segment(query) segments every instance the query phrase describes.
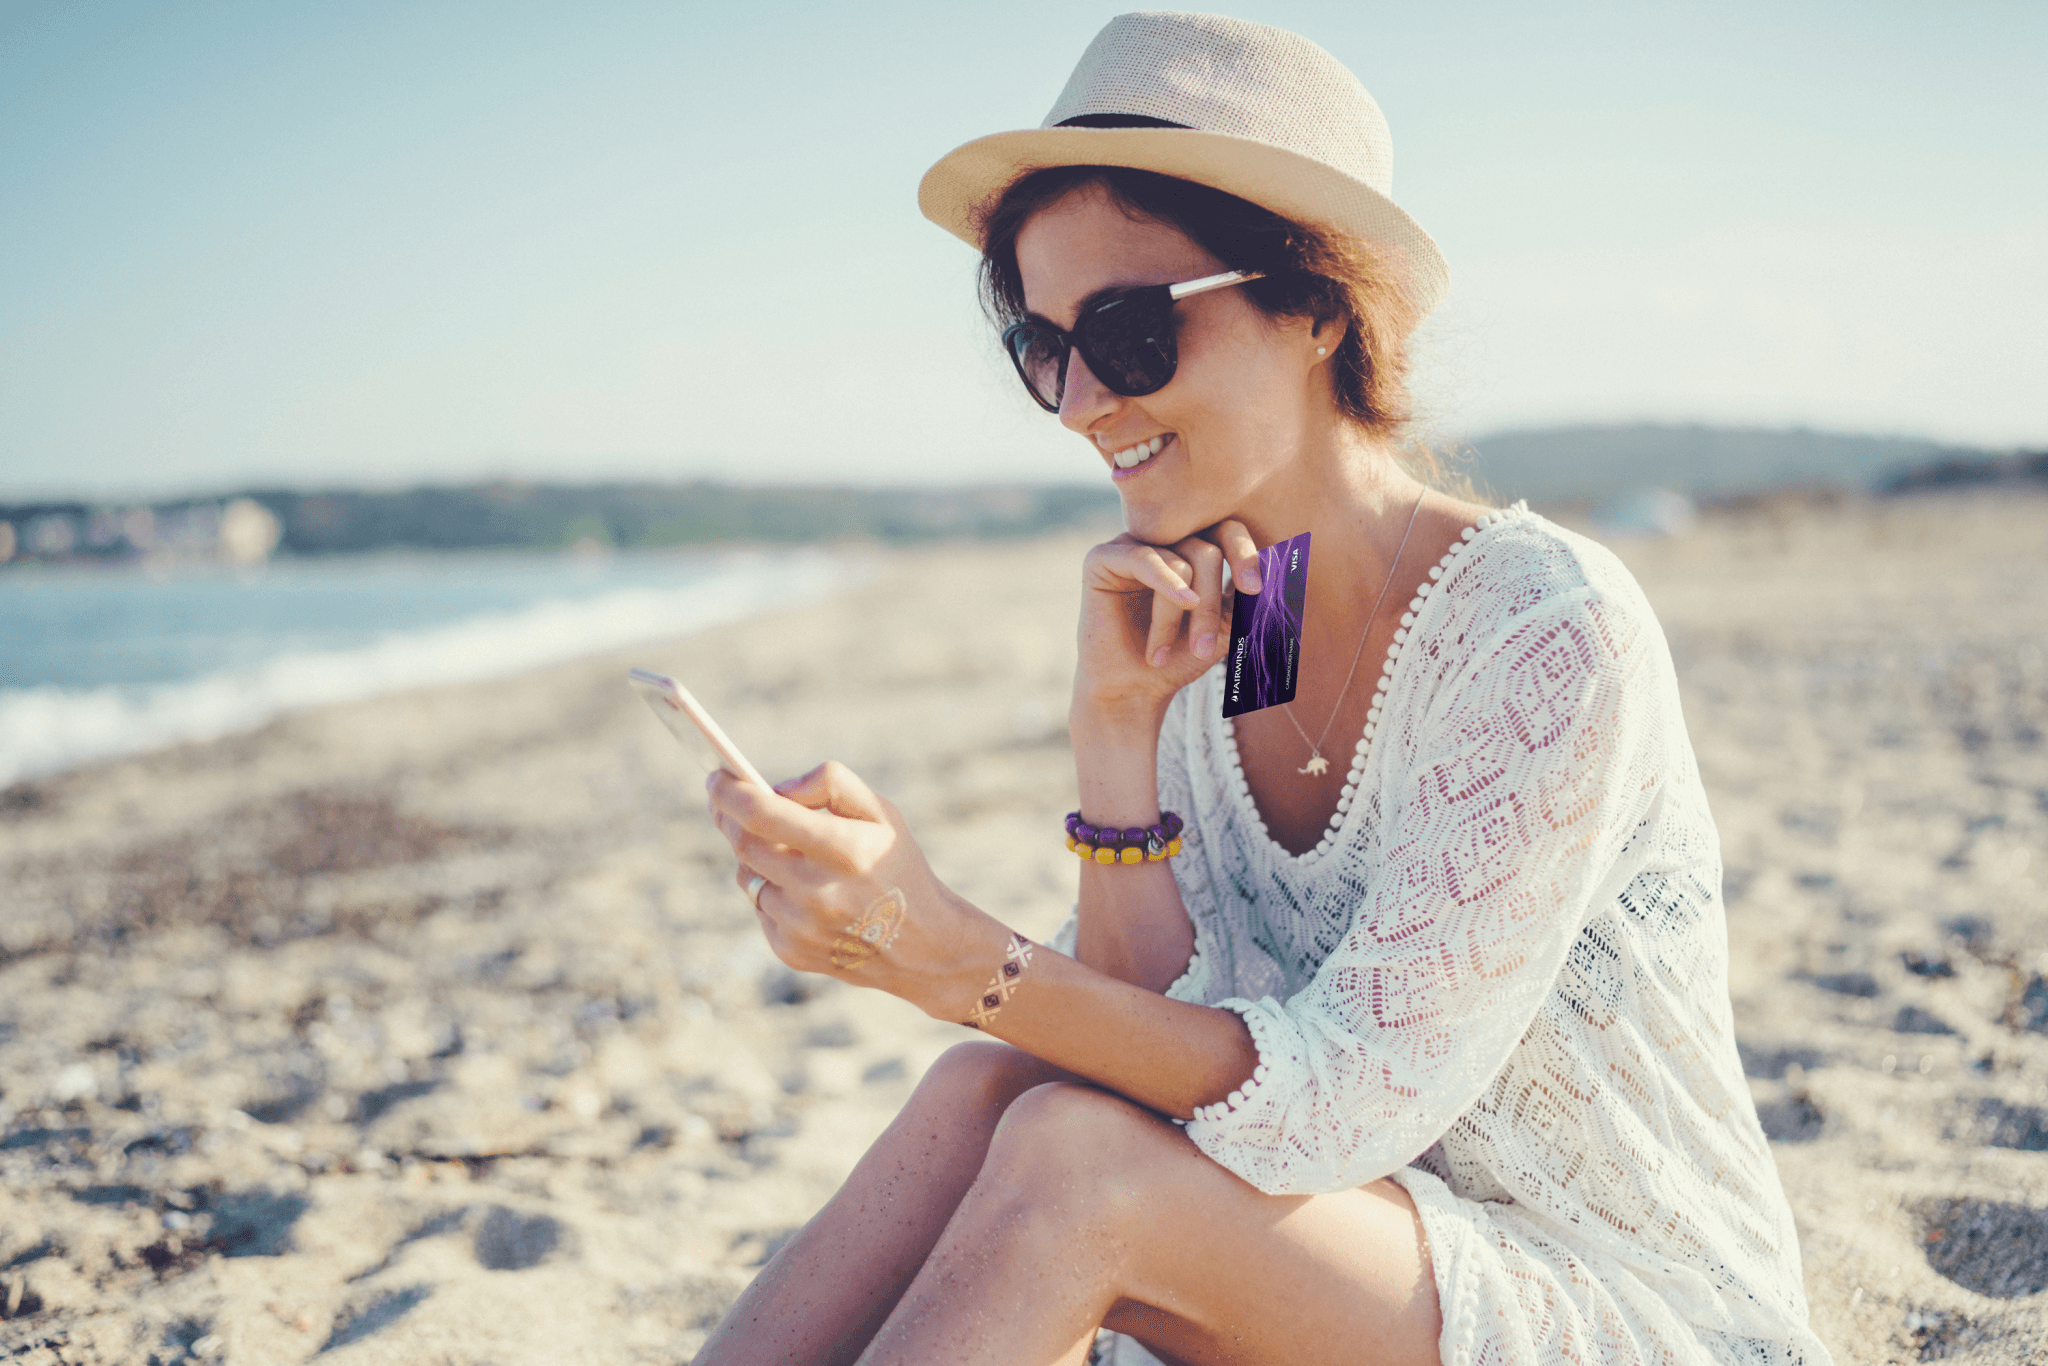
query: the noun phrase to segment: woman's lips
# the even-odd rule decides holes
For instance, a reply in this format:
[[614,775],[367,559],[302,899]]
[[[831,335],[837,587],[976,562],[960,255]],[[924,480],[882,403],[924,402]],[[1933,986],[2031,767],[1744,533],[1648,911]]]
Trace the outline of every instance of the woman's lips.
[[1127,466],[1112,463],[1110,473],[1113,481],[1120,483],[1141,475],[1157,464],[1161,456],[1175,448],[1178,438],[1170,433],[1164,434],[1158,450],[1148,455],[1135,464]]

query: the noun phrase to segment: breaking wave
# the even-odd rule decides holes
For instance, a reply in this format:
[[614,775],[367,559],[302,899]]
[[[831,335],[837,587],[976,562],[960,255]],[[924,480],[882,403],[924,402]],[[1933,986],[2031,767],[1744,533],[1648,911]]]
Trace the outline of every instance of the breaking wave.
[[642,642],[675,637],[823,594],[848,581],[849,562],[820,551],[777,556],[735,556],[710,564],[683,586],[631,586],[544,597],[526,605],[387,634],[341,648],[289,650],[250,665],[173,681],[76,687],[49,684],[0,688],[0,785],[82,763],[178,742],[206,739],[257,726],[283,712],[412,688],[479,681]]

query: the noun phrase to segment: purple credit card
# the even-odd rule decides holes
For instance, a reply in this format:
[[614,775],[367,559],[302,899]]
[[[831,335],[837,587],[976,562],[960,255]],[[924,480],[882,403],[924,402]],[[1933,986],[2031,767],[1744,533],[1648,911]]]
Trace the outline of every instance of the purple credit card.
[[1235,596],[1222,715],[1227,718],[1292,701],[1296,693],[1301,629],[1308,571],[1310,533],[1303,533],[1259,551],[1262,591],[1254,595],[1239,591]]

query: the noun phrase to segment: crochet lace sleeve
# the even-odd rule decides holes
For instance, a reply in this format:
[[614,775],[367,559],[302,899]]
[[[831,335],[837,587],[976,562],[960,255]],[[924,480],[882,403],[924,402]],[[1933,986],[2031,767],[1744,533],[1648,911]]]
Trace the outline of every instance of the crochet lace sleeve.
[[1285,1002],[1236,998],[1216,1002],[1245,1018],[1261,1058],[1253,1077],[1225,1102],[1199,1110],[1186,1131],[1203,1152],[1263,1191],[1276,1194],[1320,1193],[1355,1187],[1393,1172],[1429,1147],[1477,1100],[1534,1018],[1591,911],[1626,887],[1628,838],[1655,801],[1670,725],[1656,694],[1657,631],[1646,606],[1581,586],[1537,603],[1502,627],[1444,681],[1399,749],[1398,772],[1385,777],[1384,858],[1345,935],[1304,988]]

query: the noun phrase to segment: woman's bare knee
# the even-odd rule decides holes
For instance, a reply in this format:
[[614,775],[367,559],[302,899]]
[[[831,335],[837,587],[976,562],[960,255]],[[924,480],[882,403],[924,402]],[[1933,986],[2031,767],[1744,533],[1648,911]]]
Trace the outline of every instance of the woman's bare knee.
[[994,1123],[1019,1095],[1051,1079],[1068,1075],[1021,1050],[996,1040],[971,1040],[954,1045],[931,1064],[904,1112]]
[[1163,1138],[1176,1132],[1158,1116],[1123,1097],[1084,1082],[1062,1079],[1035,1084],[1017,1097],[1007,1110],[997,1142],[1015,1144],[1042,1155],[1055,1155],[1046,1142],[1087,1144],[1090,1152],[1105,1148],[1121,1152],[1127,1149],[1153,1150]]
[[1032,1087],[1008,1106],[992,1140],[982,1180],[1011,1186],[1015,1198],[1028,1202],[1057,1191],[1060,1203],[1096,1221],[1144,1217],[1149,1197],[1162,1184],[1172,1182],[1181,1161],[1206,1161],[1177,1130],[1154,1114],[1121,1097],[1086,1084],[1055,1082]]

